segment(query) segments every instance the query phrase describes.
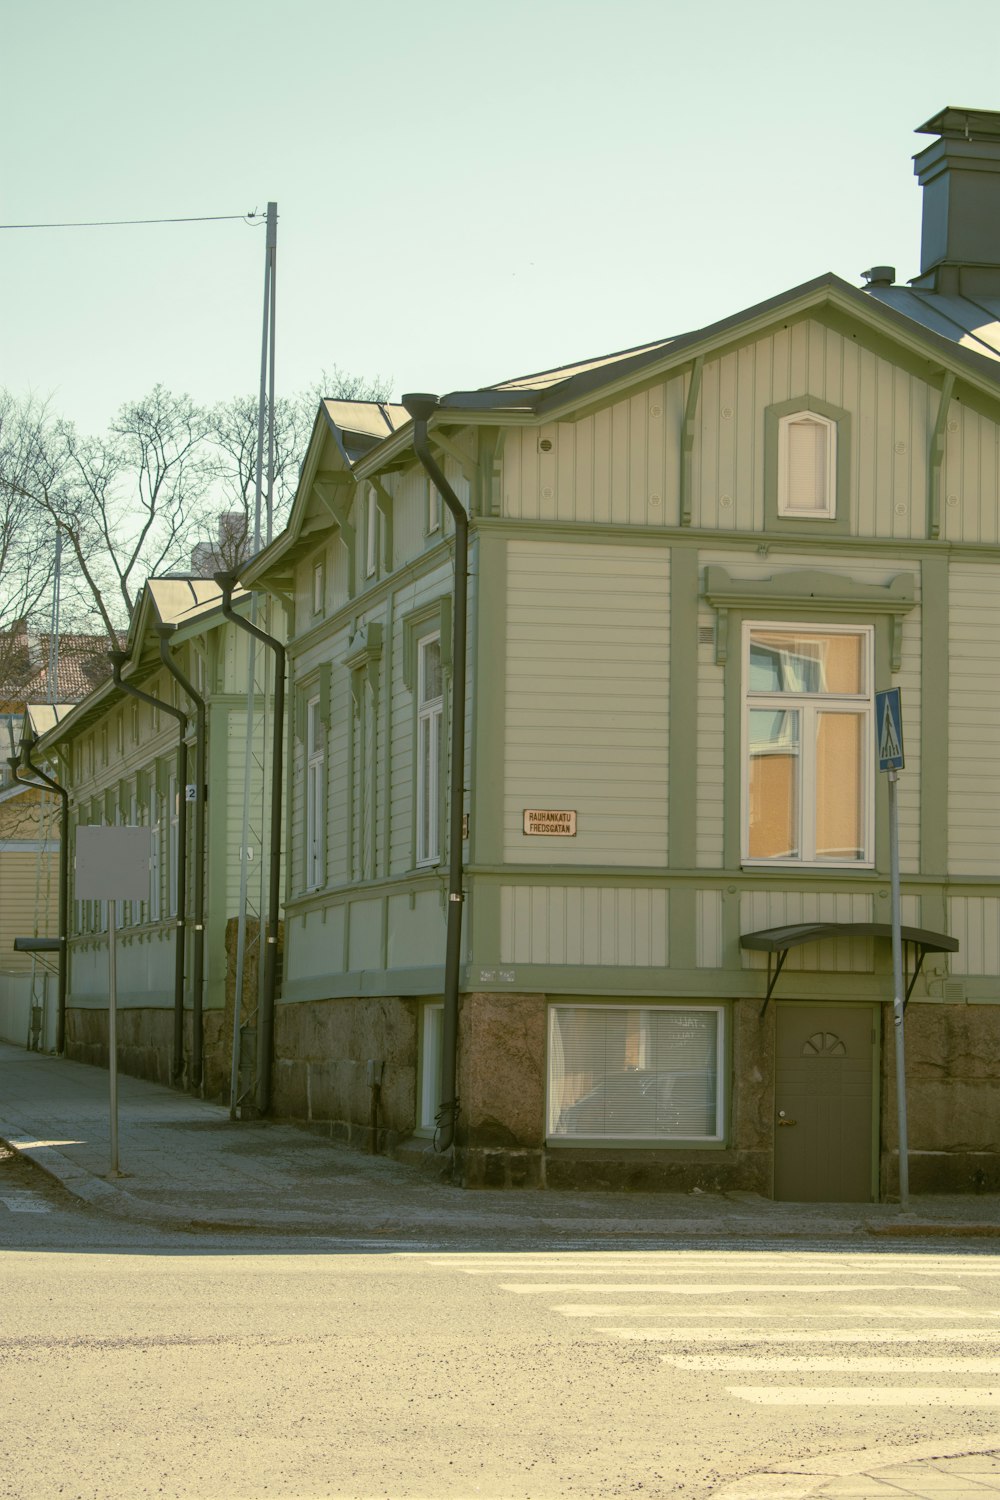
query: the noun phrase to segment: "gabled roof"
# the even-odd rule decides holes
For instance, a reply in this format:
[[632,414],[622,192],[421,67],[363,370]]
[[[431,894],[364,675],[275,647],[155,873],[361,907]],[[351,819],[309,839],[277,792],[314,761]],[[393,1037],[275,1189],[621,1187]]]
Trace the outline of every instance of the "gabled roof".
[[[830,272],[702,328],[631,349],[469,392],[455,391],[442,398],[440,413],[509,411],[512,406],[543,420],[599,394],[610,400],[615,390],[725,346],[736,336],[766,326],[780,316],[800,316],[825,306],[849,315],[924,354],[930,353],[996,397],[1000,380],[997,364],[1000,341],[993,348],[995,310],[985,306],[974,316],[975,305],[964,299],[946,299],[931,293],[917,294],[902,288],[859,289]],[[964,302],[963,309],[939,304]],[[886,295],[889,291],[904,293],[898,298]],[[969,330],[978,317],[977,334]]]
[[107,634],[60,633],[58,637],[57,680],[53,693],[49,677],[52,634],[26,631],[17,636],[8,637],[4,656],[7,663],[6,680],[0,683],[0,702],[21,704],[44,703],[54,696],[61,702],[81,701],[108,672],[106,657],[109,643]]
[[981,301],[898,285],[872,287],[866,291],[867,295],[938,334],[978,354],[1000,362],[1000,298],[984,296]]

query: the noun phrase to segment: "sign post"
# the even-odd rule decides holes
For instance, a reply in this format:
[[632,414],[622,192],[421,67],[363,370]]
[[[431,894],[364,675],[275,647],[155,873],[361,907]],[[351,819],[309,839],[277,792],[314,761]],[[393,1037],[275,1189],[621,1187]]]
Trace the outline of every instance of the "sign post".
[[900,1211],[907,1212],[909,1208],[908,1150],[905,1067],[903,978],[897,784],[899,771],[904,768],[903,739],[900,688],[876,692],[875,698],[878,766],[888,774],[891,872],[891,907],[895,1050],[897,1094],[898,1166]]
[[109,950],[109,1019],[108,1024],[110,1129],[110,1177],[119,1177],[117,1073],[117,988],[115,904],[117,900],[148,899],[150,874],[151,834],[148,828],[83,826],[76,830],[75,897],[79,900],[95,899],[107,902]]

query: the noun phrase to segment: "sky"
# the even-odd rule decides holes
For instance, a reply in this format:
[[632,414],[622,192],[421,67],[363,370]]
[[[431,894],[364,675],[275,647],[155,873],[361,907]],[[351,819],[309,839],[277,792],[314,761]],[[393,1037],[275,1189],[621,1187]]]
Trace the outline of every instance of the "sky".
[[[0,102],[0,225],[238,215],[278,202],[276,382],[279,396],[307,388],[333,367],[390,382],[394,393],[466,389],[694,329],[831,270],[857,286],[869,265],[895,264],[899,281],[919,271],[920,196],[910,157],[931,139],[912,132],[946,105],[999,109],[997,0],[915,0],[906,7],[847,0],[811,6],[789,0],[432,0],[358,5],[339,0],[175,0],[166,8],[122,0],[0,0],[5,66]],[[50,399],[54,410],[93,432],[158,382],[208,403],[258,388],[265,229],[236,220],[69,229],[0,229],[0,386]]]

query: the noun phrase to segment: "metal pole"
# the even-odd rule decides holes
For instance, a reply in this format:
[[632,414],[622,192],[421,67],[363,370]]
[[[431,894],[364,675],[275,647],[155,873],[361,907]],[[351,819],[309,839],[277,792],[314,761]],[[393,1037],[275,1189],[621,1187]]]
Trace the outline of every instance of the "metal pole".
[[117,1177],[121,1175],[119,1169],[118,1129],[117,1066],[117,993],[115,901],[108,899],[109,961],[109,1079],[110,1101],[110,1176]]
[[909,1210],[908,1146],[904,1035],[904,990],[902,949],[897,788],[898,770],[888,770],[891,873],[891,906],[895,1049],[897,1101],[899,1200],[901,1213]]

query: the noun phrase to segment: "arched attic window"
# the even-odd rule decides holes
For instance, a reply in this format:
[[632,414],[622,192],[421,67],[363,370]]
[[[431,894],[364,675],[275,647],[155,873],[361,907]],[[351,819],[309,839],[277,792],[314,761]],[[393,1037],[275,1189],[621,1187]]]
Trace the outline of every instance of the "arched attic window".
[[809,410],[804,410],[781,417],[778,424],[778,516],[834,520],[836,511],[836,464],[837,426],[834,421]]

